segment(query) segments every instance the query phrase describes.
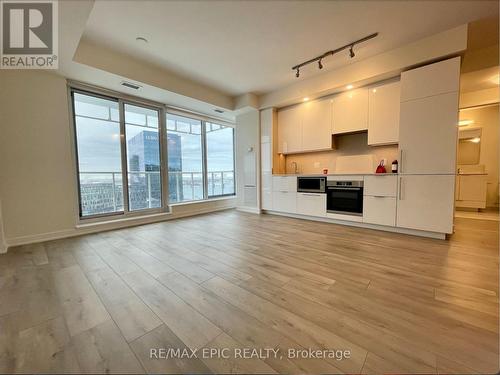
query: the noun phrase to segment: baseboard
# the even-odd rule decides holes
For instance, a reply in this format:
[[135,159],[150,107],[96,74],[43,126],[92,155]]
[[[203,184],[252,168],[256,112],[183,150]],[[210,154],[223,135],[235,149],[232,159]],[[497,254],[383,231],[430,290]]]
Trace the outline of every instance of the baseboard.
[[254,207],[250,207],[240,206],[242,207],[237,207],[235,208],[239,211],[256,214],[261,214],[261,210],[258,208]]
[[350,226],[368,229],[379,230],[383,231],[417,236],[443,240],[446,239],[446,234],[442,233],[434,232],[423,231],[411,229],[402,228],[377,225],[353,221],[350,221],[319,217],[309,216],[272,211],[265,210],[263,213],[296,218],[299,219],[325,222],[335,224]]
[[[232,209],[235,207],[227,206],[221,207],[200,209],[202,210],[190,211],[176,214],[162,215],[153,215],[147,218],[137,218],[137,220],[133,220],[102,223],[98,223],[81,226],[77,228],[40,234],[25,236],[15,237],[7,239],[4,254],[11,247],[43,242],[73,237],[89,234],[103,232],[111,230],[120,229],[171,220],[185,217],[194,216]],[[2,248],[0,244],[0,253],[2,253]]]

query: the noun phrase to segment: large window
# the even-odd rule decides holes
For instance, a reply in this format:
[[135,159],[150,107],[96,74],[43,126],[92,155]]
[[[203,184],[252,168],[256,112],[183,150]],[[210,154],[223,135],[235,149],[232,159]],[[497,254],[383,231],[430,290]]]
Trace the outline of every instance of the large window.
[[79,210],[81,219],[112,215],[126,215],[165,209],[167,204],[194,201],[235,194],[234,153],[234,129],[224,124],[204,120],[201,116],[186,116],[181,112],[164,114],[166,108],[137,99],[132,100],[118,94],[116,98],[90,92],[83,86],[78,85],[71,92],[73,106],[78,170]]
[[235,193],[234,162],[233,128],[212,123],[205,122],[206,142],[207,168],[208,188],[208,197],[231,195]]
[[80,213],[81,217],[121,212],[124,210],[124,205],[122,183],[122,172],[120,134],[119,109],[118,101],[109,100],[81,94],[74,92],[74,108],[77,144],[79,178],[80,206]]
[[169,202],[174,203],[204,199],[203,159],[202,128],[201,121],[167,113],[167,138],[168,160]]
[[124,105],[125,116],[126,152],[127,152],[129,208],[131,211],[144,209],[159,208],[162,206],[161,182],[160,165],[161,167],[160,150],[159,123],[159,111],[128,104]]

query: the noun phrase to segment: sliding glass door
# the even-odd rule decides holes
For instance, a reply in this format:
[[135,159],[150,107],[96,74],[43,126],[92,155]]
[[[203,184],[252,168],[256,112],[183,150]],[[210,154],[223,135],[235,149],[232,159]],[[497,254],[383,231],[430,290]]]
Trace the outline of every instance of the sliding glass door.
[[133,211],[162,209],[163,205],[161,153],[160,108],[154,108],[76,90],[72,92],[77,158],[78,162],[79,200],[79,209],[80,219],[115,214],[126,214]]
[[80,202],[80,216],[85,217],[124,212],[124,208],[121,151],[119,105],[118,101],[78,93],[74,93],[73,97],[76,132]]

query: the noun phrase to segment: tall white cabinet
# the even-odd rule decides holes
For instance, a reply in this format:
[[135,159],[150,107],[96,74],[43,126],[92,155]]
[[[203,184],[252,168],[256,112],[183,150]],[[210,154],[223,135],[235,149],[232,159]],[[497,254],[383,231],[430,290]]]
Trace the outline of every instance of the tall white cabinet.
[[277,120],[277,114],[275,108],[271,108],[260,111],[261,142],[261,208],[269,210],[273,209],[273,195],[272,180],[274,156],[277,139],[276,140],[277,130],[276,124]]
[[396,225],[399,227],[443,233],[453,233],[453,220],[457,140],[460,58],[456,57],[402,73],[401,78],[401,95],[399,145],[399,171],[397,213]]

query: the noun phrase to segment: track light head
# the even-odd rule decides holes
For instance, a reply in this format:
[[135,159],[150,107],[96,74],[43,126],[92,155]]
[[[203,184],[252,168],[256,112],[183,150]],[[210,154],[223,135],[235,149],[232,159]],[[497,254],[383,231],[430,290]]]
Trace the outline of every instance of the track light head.
[[350,47],[349,54],[350,58],[354,58],[355,56],[355,54],[353,50],[354,45],[351,45]]
[[298,67],[296,70],[296,77],[298,78],[300,75],[300,71]]
[[318,61],[318,68],[321,69],[323,68],[323,65],[320,58]]

